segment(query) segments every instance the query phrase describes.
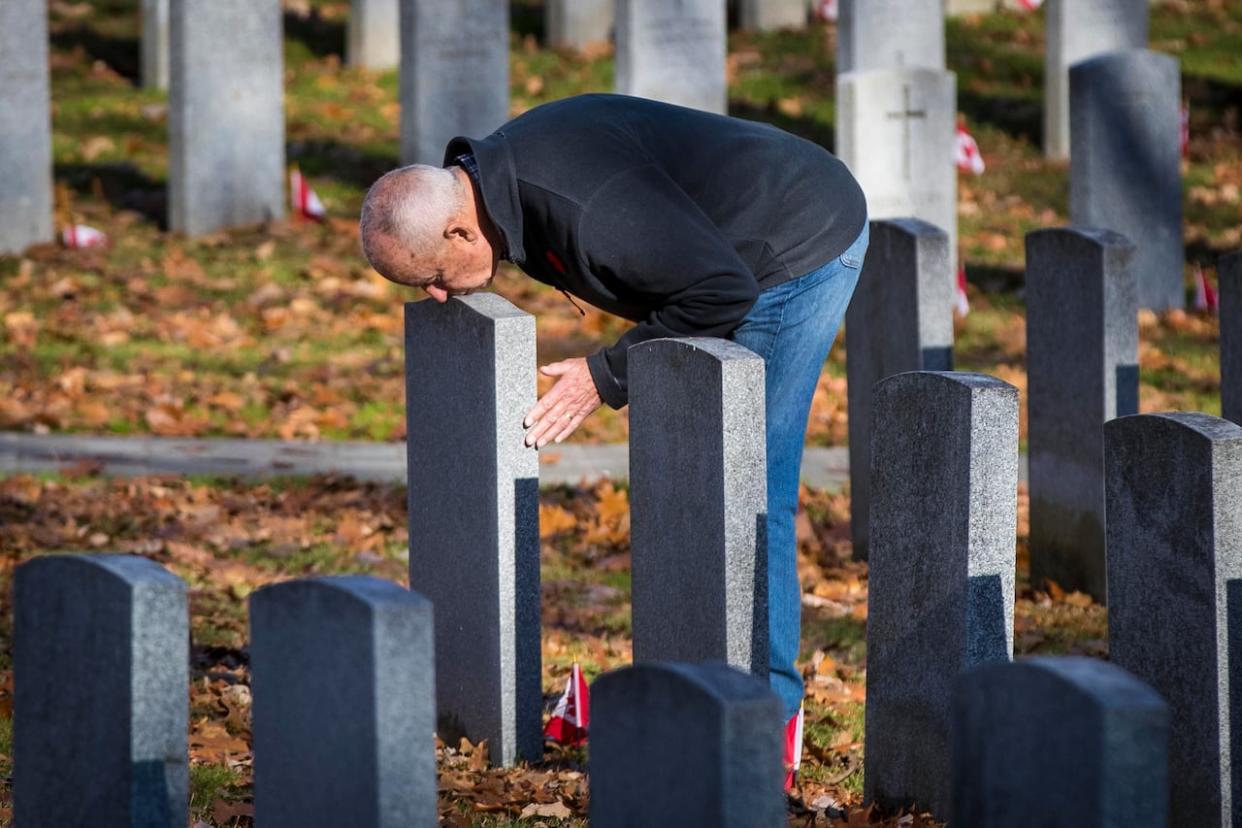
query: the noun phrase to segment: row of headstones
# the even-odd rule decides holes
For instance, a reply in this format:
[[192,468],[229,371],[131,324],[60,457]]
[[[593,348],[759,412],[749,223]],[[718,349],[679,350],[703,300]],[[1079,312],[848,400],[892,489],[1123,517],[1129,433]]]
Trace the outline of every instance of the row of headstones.
[[[154,562],[131,555],[48,555],[18,567],[15,594],[14,804],[16,825],[186,825],[188,814],[188,604],[184,582]],[[424,597],[381,579],[349,575],[290,581],[259,590],[250,597],[252,718],[255,816],[261,826],[390,828],[438,824],[432,604]],[[1091,824],[1162,825],[1165,811],[1167,711],[1157,695],[1117,667],[1072,657],[981,666],[954,681],[953,814],[966,825],[1009,825],[1016,814],[1048,826],[1082,818]],[[614,670],[594,682],[590,764],[593,825],[660,825],[777,826],[783,824],[781,706],[764,681],[722,664],[655,663]],[[1105,813],[1126,823],[1087,819]],[[1018,768],[1000,758],[1027,757]]]
[[[1008,662],[1012,655],[1015,506],[1018,418],[1017,389],[978,375],[918,372],[894,375],[875,385],[873,398],[864,796],[886,806],[914,806],[973,825],[1164,825],[1172,813],[1178,825],[1233,825],[1242,819],[1242,800],[1232,800],[1237,689],[1234,684],[1242,622],[1238,609],[1242,560],[1242,426],[1197,412],[1125,416],[1103,427],[1110,660],[1156,691],[1117,675],[1080,690],[1073,710],[1038,692],[1048,678],[1017,695],[981,681],[966,697],[953,698],[953,685],[965,671],[983,664]],[[1027,716],[1058,718],[1065,730],[1014,736]],[[965,762],[971,771],[955,780],[950,761]],[[978,780],[991,800],[978,803],[972,784]],[[1160,697],[1169,707],[1166,727]]]
[[[40,556],[16,569],[14,635],[14,824],[25,826],[118,825],[171,827],[187,825],[189,798],[188,748],[189,634],[186,584],[152,560],[125,554]],[[250,596],[250,665],[255,813],[259,826],[401,828],[438,825],[433,604],[425,598],[390,582],[362,575],[295,580],[263,588]],[[592,687],[591,815],[593,825],[687,825],[703,818],[713,825],[779,825],[784,813],[780,703],[764,681],[722,664],[654,663],[619,669],[599,678]]]
[[[985,375],[917,371],[884,378],[871,391],[869,420],[871,456],[851,464],[869,470],[870,510],[857,520],[870,526],[866,786],[868,798],[891,805],[915,803],[943,816],[950,808],[949,756],[967,757],[992,787],[963,782],[956,789],[968,799],[1025,785],[1033,765],[994,766],[1000,746],[949,749],[952,684],[969,668],[1012,658],[1018,467],[1018,394],[1015,388]],[[537,679],[538,579],[534,457],[521,446],[521,417],[534,401],[533,321],[495,295],[407,305],[407,378],[411,583],[451,614],[437,643],[437,663],[457,665],[455,678],[440,676],[440,709],[460,709],[459,723],[484,722],[507,733],[534,735],[538,709],[521,685]],[[762,421],[762,366],[757,357],[726,342],[662,340],[632,349],[631,456],[634,658],[719,659],[762,676],[763,542],[763,457],[747,444]],[[1228,801],[1229,750],[1206,736],[1228,727],[1228,692],[1205,706],[1205,687],[1229,687],[1228,661],[1207,645],[1228,629],[1222,592],[1242,545],[1242,427],[1203,414],[1122,417],[1109,423],[1104,433],[1113,659],[1164,694],[1171,705],[1173,800],[1178,813],[1220,812]],[[1041,703],[1078,729],[1071,737],[1042,721],[1023,736],[1031,744],[1056,735],[1063,747],[1081,740],[1075,765],[1050,760],[1066,752],[1031,751],[1037,770],[1074,797],[1021,799],[1024,808],[1059,809],[1061,824],[1080,824],[1084,807],[1102,815],[1140,811],[1149,824],[1164,824],[1164,735],[1155,697],[1116,675],[1080,676],[1073,698]],[[862,285],[911,282],[922,256],[947,261],[946,235],[919,224],[878,222]],[[855,329],[900,341],[900,330],[919,327],[909,300],[892,297],[906,318],[854,317]],[[1113,241],[1113,237],[1075,231],[1045,231],[1040,240]],[[466,712],[460,697],[482,687],[491,702]],[[1071,271],[1068,282],[1091,264],[1048,260],[1040,268]],[[985,742],[998,728],[967,723],[960,728]],[[1003,704],[962,701],[963,710],[1007,711]],[[1064,674],[1038,686],[1074,685]],[[479,665],[480,641],[496,660]],[[1189,577],[1195,589],[1167,590]],[[905,268],[880,263],[904,255]],[[480,498],[479,468],[489,471]],[[1021,721],[1000,729],[1010,739]],[[1184,543],[1182,560],[1169,554]]]
[[[1080,590],[1105,601],[1104,422],[1139,412],[1138,280],[1133,245],[1116,232],[1072,227],[1035,231],[1026,238],[1026,299],[1031,575],[1037,585],[1049,579],[1070,590]],[[863,274],[847,314],[846,327],[852,534],[856,557],[868,557],[872,388],[882,378],[910,370],[952,371],[954,333],[950,293],[949,243],[945,232],[915,219],[875,222]],[[1222,417],[1242,425],[1242,252],[1220,259],[1220,353]]]
[[[1045,77],[1046,148],[1052,157],[1070,156],[1071,221],[1077,225],[1112,229],[1136,241],[1140,307],[1158,310],[1184,306],[1184,254],[1182,234],[1180,87],[1179,64],[1175,58],[1145,50],[1148,34],[1147,0],[1053,0],[1048,5],[1048,32]],[[842,3],[838,49],[836,149],[866,191],[870,214],[875,218],[917,217],[949,233],[952,260],[957,252],[957,177],[954,167],[956,77],[945,69],[944,15],[940,0],[868,0]]]

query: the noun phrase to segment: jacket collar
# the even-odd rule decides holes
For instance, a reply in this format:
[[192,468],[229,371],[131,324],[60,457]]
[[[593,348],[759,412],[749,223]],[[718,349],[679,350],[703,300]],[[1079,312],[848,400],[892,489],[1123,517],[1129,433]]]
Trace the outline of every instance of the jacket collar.
[[454,165],[458,156],[468,152],[473,154],[478,165],[484,210],[503,237],[506,249],[506,259],[520,266],[525,260],[523,241],[523,221],[515,166],[510,146],[503,132],[497,132],[483,139],[455,137],[446,148],[444,166]]

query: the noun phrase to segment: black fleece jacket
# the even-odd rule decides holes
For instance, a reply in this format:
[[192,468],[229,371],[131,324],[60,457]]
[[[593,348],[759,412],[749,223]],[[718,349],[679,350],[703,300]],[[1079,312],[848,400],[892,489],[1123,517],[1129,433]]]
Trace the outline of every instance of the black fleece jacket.
[[503,236],[509,259],[532,277],[638,324],[616,343],[587,357],[601,399],[616,409],[628,401],[626,350],[633,344],[658,337],[726,336],[742,321],[760,291],[811,272],[841,254],[863,229],[867,211],[862,191],[843,163],[819,146],[770,126],[627,96],[585,95],[546,104],[527,112],[484,139],[455,138],[446,149],[445,166],[470,151],[477,161],[484,209]]

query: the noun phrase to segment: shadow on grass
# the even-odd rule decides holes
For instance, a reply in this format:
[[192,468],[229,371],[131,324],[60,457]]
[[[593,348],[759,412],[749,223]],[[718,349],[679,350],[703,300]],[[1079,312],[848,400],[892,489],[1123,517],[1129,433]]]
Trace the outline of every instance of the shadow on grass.
[[835,151],[835,137],[833,125],[805,117],[792,117],[783,114],[773,106],[759,107],[752,104],[736,100],[730,100],[727,114],[734,117],[771,124],[781,129],[814,142],[831,151]]
[[287,11],[283,16],[285,40],[295,40],[303,44],[311,54],[318,58],[334,55],[344,61],[346,41],[346,22],[325,20],[319,13],[318,9],[312,8],[309,14],[303,15]]
[[366,190],[382,175],[400,165],[397,154],[389,154],[373,150],[366,150],[331,140],[304,140],[290,143],[287,150],[289,162],[296,161],[303,172],[311,176],[327,178]]
[[545,41],[545,3],[541,0],[510,0],[510,27],[512,32],[521,38],[532,36],[541,43]]
[[1009,97],[993,93],[985,95],[959,88],[958,95],[958,107],[971,124],[989,124],[1016,138],[1024,138],[1035,147],[1042,146],[1043,116],[1042,100],[1016,97]]
[[973,264],[967,261],[966,266],[966,273],[968,281],[976,285],[985,293],[1015,293],[1025,288],[1025,272],[1022,268],[982,264]]
[[122,37],[103,34],[85,25],[76,25],[69,27],[58,27],[50,34],[50,45],[54,51],[72,52],[80,47],[90,58],[103,62],[122,77],[136,84],[141,83],[141,67],[140,40],[135,37]]
[[87,194],[99,194],[116,209],[131,210],[141,214],[157,224],[162,229],[167,229],[167,189],[165,183],[151,178],[129,162],[109,162],[105,163],[79,163],[57,164],[54,170],[55,180],[63,182],[76,192]]

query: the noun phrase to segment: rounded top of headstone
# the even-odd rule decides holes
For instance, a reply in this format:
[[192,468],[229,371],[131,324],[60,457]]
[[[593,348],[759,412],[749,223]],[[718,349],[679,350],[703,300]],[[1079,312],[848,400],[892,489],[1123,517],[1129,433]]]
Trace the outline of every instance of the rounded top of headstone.
[[114,578],[130,587],[141,586],[156,586],[175,589],[184,592],[185,584],[180,578],[156,562],[140,556],[117,553],[97,553],[81,554],[63,553],[36,557],[20,565],[17,570],[18,577],[39,576],[57,578],[71,578],[91,574],[102,574]]
[[373,609],[391,606],[430,606],[430,600],[418,593],[408,590],[392,582],[371,576],[361,575],[345,575],[341,576],[323,576],[293,580],[269,585],[257,590],[252,596],[252,601],[293,602],[303,600],[309,596],[340,597],[352,600]]
[[675,353],[681,354],[690,359],[699,359],[710,362],[721,363],[736,361],[757,361],[762,365],[762,357],[739,344],[728,340],[709,337],[690,337],[686,338],[664,338],[648,340],[631,346],[628,350],[631,359],[636,354],[650,353],[667,354]]
[[534,317],[517,307],[500,295],[489,291],[451,297],[448,301],[442,304],[431,298],[405,304],[406,316],[407,321],[413,318],[458,317],[475,317],[485,321],[524,319],[533,321]]
[[1161,435],[1179,435],[1185,438],[1198,439],[1214,444],[1223,443],[1242,444],[1242,426],[1221,418],[1198,412],[1168,412],[1133,415],[1117,418],[1105,423],[1105,435],[1110,440],[1141,441]]
[[977,693],[987,695],[1007,692],[1036,696],[1047,696],[1049,703],[1055,704],[1072,694],[1097,707],[1114,710],[1146,710],[1162,715],[1166,715],[1166,703],[1155,690],[1122,668],[1109,662],[1082,656],[1035,657],[985,665],[969,670],[957,679],[957,693]]
[[1162,53],[1146,49],[1123,49],[1103,53],[1075,63],[1070,66],[1071,79],[1084,74],[1102,73],[1127,75],[1139,67],[1171,74],[1176,78],[1180,72],[1180,61],[1175,57]]
[[1121,249],[1133,254],[1134,245],[1129,239],[1120,233],[1108,229],[1077,226],[1064,226],[1060,227],[1045,228],[1029,232],[1026,237],[1027,251],[1037,245],[1041,247],[1052,245],[1060,247],[1080,248],[1084,247],[1097,248]]
[[997,378],[986,374],[965,372],[913,371],[896,374],[875,383],[875,393],[916,393],[921,390],[944,389],[959,389],[971,394],[1000,394],[1017,396],[1018,392],[1015,387]]
[[751,702],[771,702],[779,706],[779,701],[765,681],[722,663],[704,663],[692,664],[668,662],[650,662],[612,671],[601,676],[592,684],[591,692],[608,696],[631,697],[636,693],[653,690],[697,695],[721,705]]

